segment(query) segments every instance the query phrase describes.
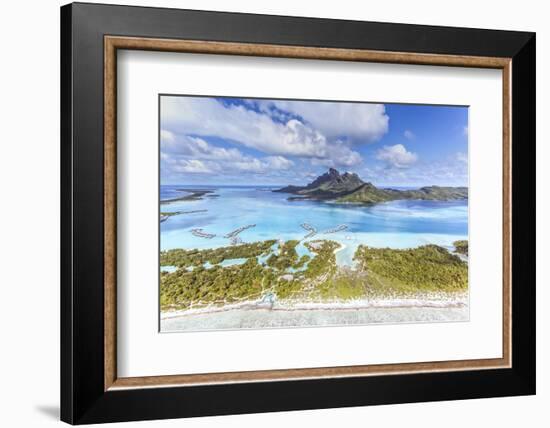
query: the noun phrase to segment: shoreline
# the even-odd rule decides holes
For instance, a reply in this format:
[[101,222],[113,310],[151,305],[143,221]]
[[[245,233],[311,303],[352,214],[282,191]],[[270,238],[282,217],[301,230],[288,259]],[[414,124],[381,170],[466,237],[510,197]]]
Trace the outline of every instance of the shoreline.
[[163,320],[186,317],[198,314],[209,314],[239,310],[245,310],[250,311],[263,310],[289,312],[298,311],[316,311],[320,310],[335,311],[354,311],[368,309],[427,308],[463,308],[468,306],[469,296],[468,292],[447,293],[427,293],[421,296],[392,298],[388,296],[368,299],[356,299],[348,301],[315,301],[303,302],[277,301],[272,304],[262,303],[262,299],[252,300],[247,300],[221,306],[207,306],[182,310],[165,311],[160,313],[160,319]]
[[186,192],[190,194],[184,196],[167,199],[162,199],[159,201],[161,205],[175,202],[184,201],[191,201],[202,200],[204,196],[220,196],[215,194],[215,190],[188,189],[177,189],[178,192]]

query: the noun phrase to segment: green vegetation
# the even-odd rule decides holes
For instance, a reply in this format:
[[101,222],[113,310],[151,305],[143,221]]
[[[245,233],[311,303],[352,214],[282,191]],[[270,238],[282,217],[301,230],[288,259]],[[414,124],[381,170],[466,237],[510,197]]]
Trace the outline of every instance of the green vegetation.
[[429,291],[455,291],[466,290],[468,286],[468,265],[456,256],[450,253],[445,249],[436,245],[427,245],[412,249],[399,250],[386,248],[373,248],[361,245],[356,252],[355,257],[359,264],[360,269],[366,272],[369,286],[381,290],[390,290],[400,292]]
[[[302,256],[298,262],[290,267],[297,269],[302,268],[305,263],[309,261],[306,269],[300,272],[296,272],[292,275],[284,275],[279,278],[273,289],[279,299],[284,299],[293,298],[298,299],[319,298],[319,284],[325,284],[337,270],[336,262],[334,252],[340,245],[333,241],[317,240],[305,243],[305,246],[316,255],[312,258],[306,255]],[[285,276],[293,278],[285,278]]]
[[166,217],[178,215],[181,213],[178,211],[174,212],[160,212],[160,216],[168,216]]
[[311,279],[337,271],[336,270],[336,261],[334,251],[339,248],[339,244],[333,241],[321,241],[312,241],[305,244],[310,251],[316,254],[314,258],[309,263],[304,276]]
[[365,183],[360,187],[352,192],[346,195],[342,196],[337,199],[338,202],[360,203],[371,204],[389,201],[396,199],[398,199],[396,194],[395,196],[392,191],[385,190],[383,189],[379,189],[370,183]]
[[464,255],[468,256],[468,241],[466,240],[459,240],[452,243],[455,248],[456,252]]
[[[343,300],[390,295],[409,295],[421,292],[455,292],[468,290],[468,266],[459,257],[436,245],[429,245],[403,250],[359,246],[354,257],[357,262],[357,269],[339,268],[336,263],[335,251],[341,246],[336,241],[318,240],[304,243],[312,255],[297,256],[296,248],[299,242],[295,240],[280,243],[277,249],[272,249],[277,241],[272,240],[215,249],[197,250],[178,249],[161,252],[161,265],[173,265],[179,268],[173,273],[161,272],[161,310],[194,308],[209,305],[223,305],[248,300],[256,300],[271,292],[279,299],[289,299],[298,301],[319,300]],[[245,264],[223,267],[219,265],[224,259],[247,258]],[[268,257],[264,265],[258,262],[259,256]],[[214,266],[205,268],[207,261]]]
[[311,258],[309,255],[302,255],[296,264],[293,265],[293,268],[297,270],[302,269],[304,266]]
[[173,308],[183,309],[188,308],[194,303],[199,305],[214,304],[221,305],[245,299],[255,299],[261,296],[263,289],[263,284],[273,280],[263,267],[257,263],[256,258],[250,258],[247,262],[240,266],[221,267],[217,266],[207,269],[201,266],[190,271],[180,269],[173,273],[161,275],[161,284],[160,303],[162,309]]
[[273,286],[272,291],[276,294],[279,299],[283,299],[296,298],[303,291],[304,283],[301,278],[284,279],[279,277],[277,281]]
[[397,200],[403,200],[407,199],[414,200],[429,200],[444,201],[462,199],[468,199],[468,188],[464,187],[447,187],[433,186],[425,187],[415,190],[411,190],[381,189],[376,187],[371,183],[365,183],[361,187],[346,195],[337,198],[337,202],[345,202],[371,204],[376,203]]
[[410,199],[415,200],[432,200],[443,201],[468,199],[468,187],[451,187],[429,186],[414,190],[400,190],[379,188],[369,182],[363,182],[356,173],[347,173],[341,174],[331,167],[327,172],[305,186],[288,186],[274,191],[297,195],[287,199],[292,200],[308,199],[325,200],[333,200],[344,203],[372,204],[389,201]]
[[281,189],[275,190],[275,192],[289,193],[299,195],[303,197],[324,198],[328,198],[347,193],[356,189],[364,183],[358,176],[357,174],[349,173],[340,174],[337,170],[330,168],[327,172],[317,178],[306,186],[288,186]]
[[369,289],[365,280],[364,276],[358,273],[344,273],[335,276],[329,280],[321,283],[317,288],[317,292],[322,299],[339,299],[343,300],[350,299],[355,299],[367,297]]
[[201,266],[208,262],[214,265],[218,264],[227,259],[246,258],[256,257],[261,255],[265,255],[269,253],[270,249],[276,242],[275,240],[262,241],[264,242],[248,243],[227,247],[223,247],[214,249],[198,250],[192,250],[176,249],[165,251],[161,251],[160,256],[160,266],[172,265],[182,268],[194,266],[194,267]]
[[295,249],[299,241],[295,240],[289,240],[282,244],[279,249],[279,254],[272,254],[267,260],[267,265],[273,268],[283,271],[298,264],[298,255]]

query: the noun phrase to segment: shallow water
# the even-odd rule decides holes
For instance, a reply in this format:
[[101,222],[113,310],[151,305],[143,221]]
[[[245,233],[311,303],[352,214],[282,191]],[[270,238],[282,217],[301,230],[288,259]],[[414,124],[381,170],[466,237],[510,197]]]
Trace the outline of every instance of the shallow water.
[[[160,224],[161,236],[161,250],[176,248],[195,249],[215,248],[230,245],[230,240],[223,236],[243,226],[256,225],[237,234],[243,243],[272,239],[285,241],[291,239],[303,240],[295,247],[298,255],[311,254],[304,244],[303,237],[309,233],[300,225],[307,222],[319,232],[307,240],[330,239],[339,242],[342,246],[336,253],[336,262],[342,266],[353,266],[353,256],[359,244],[376,247],[409,248],[427,244],[437,244],[452,250],[452,241],[468,238],[468,201],[437,202],[433,201],[396,201],[368,206],[312,201],[288,201],[289,194],[271,192],[271,188],[241,187],[203,187],[214,190],[217,197],[204,196],[202,200],[173,202],[161,205],[161,211],[208,211],[171,216]],[[161,332],[177,331],[303,327],[338,325],[355,325],[379,323],[445,322],[468,321],[468,307],[427,307],[372,307],[356,309],[311,309],[279,310],[242,308],[206,313],[195,313],[161,320]],[[171,199],[187,194],[176,190],[186,186],[161,186],[161,199]],[[215,235],[211,240],[192,235],[191,229],[202,229],[205,233]],[[222,267],[243,263],[245,258],[222,261]],[[322,233],[345,224],[347,229],[332,233]],[[266,263],[267,255],[257,257],[260,263]],[[272,246],[272,253],[277,251],[279,243]],[[202,186],[189,186],[191,190]],[[208,262],[205,267],[212,267]]]
[[[468,238],[468,201],[396,201],[367,206],[310,201],[288,201],[289,194],[271,192],[274,187],[249,187],[175,186],[161,186],[161,199],[169,199],[187,194],[176,189],[213,189],[219,197],[208,197],[194,201],[179,201],[161,205],[161,211],[183,211],[208,210],[203,212],[171,216],[161,224],[161,250],[176,248],[213,248],[230,245],[230,241],[222,236],[240,227],[253,224],[257,226],[245,230],[237,236],[244,242],[252,242],[270,239],[286,240],[291,239],[302,239],[308,232],[301,227],[301,223],[308,223],[317,229],[318,234],[308,239],[332,239],[346,246],[335,255],[339,265],[353,265],[352,257],[358,245],[363,244],[375,247],[408,248],[431,243],[451,247],[453,241]],[[194,236],[190,231],[199,227],[207,233],[217,235],[211,239]],[[327,234],[321,233],[343,224],[349,226],[346,230]],[[296,248],[300,256],[309,252],[302,244]]]
[[235,266],[238,265],[243,264],[248,260],[244,258],[238,258],[236,259],[226,259],[222,261],[219,265],[223,267]]

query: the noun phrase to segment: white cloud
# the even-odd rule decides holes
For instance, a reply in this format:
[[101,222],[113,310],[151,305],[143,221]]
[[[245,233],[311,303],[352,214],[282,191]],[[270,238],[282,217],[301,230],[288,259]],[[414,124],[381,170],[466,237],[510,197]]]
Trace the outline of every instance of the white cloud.
[[371,167],[362,167],[358,172],[364,181],[370,181],[379,186],[427,186],[431,185],[452,186],[468,186],[468,169],[465,163],[449,159],[449,160],[434,162],[419,162],[408,168],[388,168],[381,165],[375,165]]
[[468,136],[469,132],[469,130],[468,126],[464,126],[463,129],[463,134],[464,136]]
[[[416,161],[408,165],[408,167],[394,167],[385,160],[385,164],[364,165],[357,171],[364,180],[369,180],[378,185],[391,186],[427,186],[431,185],[452,186],[468,186],[468,156],[467,152],[455,152],[453,155],[434,160],[432,159],[424,161],[417,157]],[[404,147],[397,151],[407,151]],[[389,150],[384,150],[385,155]]]
[[232,168],[244,172],[259,174],[264,174],[270,172],[275,172],[283,170],[287,170],[295,164],[293,162],[281,156],[274,156],[272,157],[266,157],[259,159],[257,158],[247,157],[240,161],[231,164],[227,166],[230,172]]
[[[224,105],[210,98],[174,97],[162,97],[161,102],[162,125],[167,137],[165,141],[168,148],[171,134],[213,136],[231,140],[241,145],[261,151],[269,155],[292,156],[323,159],[332,158],[337,164],[341,158],[345,165],[352,164],[360,158],[359,154],[353,151],[345,144],[338,141],[332,143],[329,139],[336,135],[343,135],[353,138],[361,138],[361,141],[370,142],[380,138],[387,130],[388,117],[384,114],[384,105],[362,104],[349,104],[329,103],[296,103],[307,106],[297,107],[293,103],[285,102],[295,110],[301,111],[308,124],[291,117],[285,123],[280,122],[286,114],[279,112],[267,112],[265,104],[261,113],[239,105]],[[312,114],[318,110],[318,115]]]
[[269,116],[248,109],[240,105],[225,106],[213,99],[208,98],[164,97],[161,100],[162,125],[164,129],[176,133],[190,135],[215,136],[235,141],[243,145],[274,155],[291,155],[311,157],[316,156],[322,157],[326,155],[327,142],[325,137],[317,131],[296,120],[292,120],[285,124],[274,122]]
[[197,174],[228,173],[234,172],[264,174],[269,172],[289,170],[295,163],[281,155],[258,158],[244,154],[236,148],[224,148],[213,145],[201,138],[184,135],[180,136],[166,130],[161,130],[161,160],[163,164],[161,168],[164,175],[191,173]]
[[161,142],[165,143],[163,144],[168,144],[173,143],[175,139],[175,135],[171,132],[163,129],[161,129],[160,134]]
[[343,167],[341,166],[349,167],[359,165],[363,160],[361,156],[358,152],[352,150],[341,141],[335,141],[329,149],[329,155],[325,158],[311,158],[311,165],[321,165],[329,167]]
[[191,137],[186,135],[182,136],[177,136],[173,133],[165,130],[161,130],[161,151],[164,153],[187,156],[195,159],[210,160],[217,160],[236,161],[241,160],[243,155],[238,149],[232,148],[225,148],[214,146],[209,144],[203,139],[196,137]]
[[403,134],[406,139],[410,140],[414,140],[416,136],[415,135],[412,131],[407,129],[408,130],[405,130]]
[[190,173],[197,174],[195,173],[209,174],[215,172],[203,162],[199,160],[188,160],[182,159],[175,162],[172,166],[172,171],[178,173]]
[[402,168],[406,168],[408,167],[417,161],[418,157],[415,153],[410,152],[401,144],[397,144],[392,146],[385,146],[377,151],[376,158],[385,162],[388,167]]
[[295,163],[290,160],[286,159],[285,157],[279,156],[270,156],[263,159],[266,161],[270,168],[274,169],[285,170],[291,168],[294,164]]
[[343,151],[339,157],[333,160],[336,166],[347,166],[349,167],[357,165],[362,162],[362,157],[356,152],[350,150],[348,151]]
[[[240,171],[252,173],[264,173],[265,171],[266,164],[262,163],[259,159],[255,158],[250,158],[248,159],[244,159],[240,161],[231,164],[231,168]],[[224,172],[229,170],[224,168]]]
[[309,124],[319,131],[329,139],[335,139],[347,137],[355,143],[371,143],[379,140],[388,130],[389,118],[385,113],[385,108],[383,104],[331,102],[286,101],[277,100],[267,100],[258,102],[263,110],[269,112],[271,107],[275,107],[280,110],[292,113],[301,117]]

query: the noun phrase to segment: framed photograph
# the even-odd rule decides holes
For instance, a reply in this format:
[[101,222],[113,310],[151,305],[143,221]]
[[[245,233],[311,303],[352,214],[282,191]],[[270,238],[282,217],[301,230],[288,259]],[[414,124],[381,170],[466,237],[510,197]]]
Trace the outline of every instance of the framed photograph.
[[61,8],[61,190],[62,194],[61,335],[61,420],[75,424],[535,394],[535,37],[533,33],[75,3]]

